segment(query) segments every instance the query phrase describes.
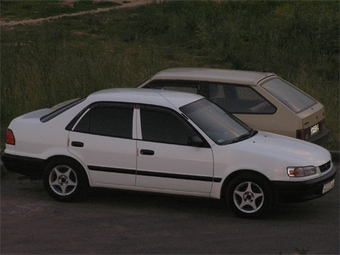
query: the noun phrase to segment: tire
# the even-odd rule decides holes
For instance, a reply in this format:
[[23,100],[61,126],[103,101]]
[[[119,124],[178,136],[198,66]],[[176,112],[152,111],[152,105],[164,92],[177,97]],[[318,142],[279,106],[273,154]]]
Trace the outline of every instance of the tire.
[[274,197],[268,181],[263,177],[257,174],[253,173],[245,173],[235,177],[229,184],[226,191],[226,195],[227,203],[230,209],[238,216],[245,218],[258,218],[266,216],[270,213],[273,207],[274,202],[273,197]]
[[46,165],[43,175],[43,181],[45,189],[50,196],[57,201],[68,202],[74,201],[76,199],[83,197],[88,187],[88,180],[85,172],[81,165],[75,161],[71,159],[65,158],[61,158],[53,160]]

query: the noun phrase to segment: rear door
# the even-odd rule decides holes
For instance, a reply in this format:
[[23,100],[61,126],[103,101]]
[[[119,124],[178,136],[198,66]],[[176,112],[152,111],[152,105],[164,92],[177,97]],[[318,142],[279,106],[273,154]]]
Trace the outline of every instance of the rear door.
[[213,178],[213,157],[211,148],[206,144],[201,147],[190,146],[188,142],[189,137],[200,135],[186,122],[184,117],[167,109],[154,107],[140,107],[140,116],[141,138],[137,143],[138,156],[137,157],[137,175],[136,186],[148,189],[159,190],[163,192],[180,193],[188,193],[208,196],[211,190]]
[[83,162],[88,169],[89,177],[93,186],[113,187],[118,185],[121,186],[134,186],[136,174],[136,140],[132,139],[133,125],[133,114],[134,110],[133,105],[129,105],[112,103],[98,103],[87,110],[69,134],[69,151]]

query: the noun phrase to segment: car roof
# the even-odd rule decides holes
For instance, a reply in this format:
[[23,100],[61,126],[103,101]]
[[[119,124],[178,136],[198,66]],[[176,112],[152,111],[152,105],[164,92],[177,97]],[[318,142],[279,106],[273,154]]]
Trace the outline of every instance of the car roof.
[[95,92],[91,94],[87,97],[87,101],[90,101],[90,103],[97,102],[117,102],[132,103],[154,105],[169,107],[174,108],[172,107],[178,108],[182,106],[198,100],[204,97],[196,94],[174,91],[154,89],[127,88],[113,88]]
[[275,73],[258,72],[253,71],[231,70],[226,69],[204,68],[171,68],[164,70],[160,71],[150,78],[150,80],[183,80],[202,81],[206,81],[223,82],[239,84],[250,85],[256,85],[262,80],[266,78],[271,76],[275,76]]

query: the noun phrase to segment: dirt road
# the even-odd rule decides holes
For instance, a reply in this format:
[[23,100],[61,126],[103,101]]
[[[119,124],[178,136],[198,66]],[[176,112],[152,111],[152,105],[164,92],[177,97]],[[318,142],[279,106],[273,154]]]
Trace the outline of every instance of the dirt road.
[[[111,10],[125,8],[133,8],[150,3],[156,1],[150,0],[128,0],[130,1],[122,0],[104,0],[106,1],[110,1],[115,2],[120,4],[121,5],[112,7],[104,8],[99,8],[94,10],[78,12],[74,13],[68,14],[57,15],[45,18],[33,19],[27,19],[20,21],[7,21],[3,19],[0,20],[0,26],[8,26],[25,25],[29,25],[39,23],[45,21],[51,20],[58,19],[63,17],[78,16],[91,13],[91,14],[109,11]],[[65,0],[61,3],[63,4],[72,6],[74,2],[76,2],[79,0]],[[95,1],[102,1],[100,0],[92,0]]]

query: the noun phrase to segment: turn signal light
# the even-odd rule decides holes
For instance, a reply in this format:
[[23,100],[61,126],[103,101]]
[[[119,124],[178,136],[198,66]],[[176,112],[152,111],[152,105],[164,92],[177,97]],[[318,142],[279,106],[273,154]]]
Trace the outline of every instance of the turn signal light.
[[289,167],[287,168],[287,172],[289,177],[301,177],[308,176],[316,174],[316,168],[313,166],[307,166],[303,167]]
[[5,143],[11,145],[15,145],[15,139],[13,131],[11,129],[7,129],[6,132],[6,136]]

